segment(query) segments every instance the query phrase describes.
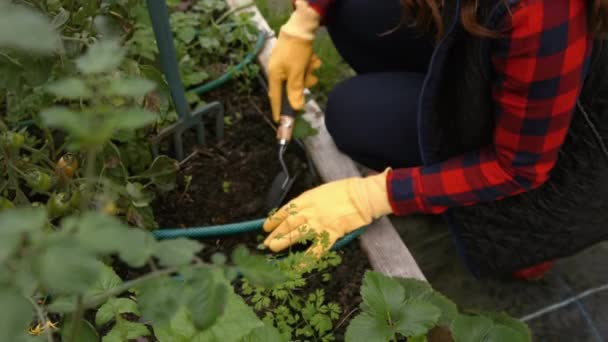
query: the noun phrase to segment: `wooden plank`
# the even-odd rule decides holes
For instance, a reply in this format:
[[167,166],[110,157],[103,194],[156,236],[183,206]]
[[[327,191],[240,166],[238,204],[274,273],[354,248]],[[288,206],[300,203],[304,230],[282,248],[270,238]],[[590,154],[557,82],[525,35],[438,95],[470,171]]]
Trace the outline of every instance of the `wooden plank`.
[[[388,218],[384,217],[372,223],[368,229],[360,238],[361,245],[374,269],[386,275],[414,278],[426,280],[420,268]],[[304,143],[322,179],[326,182],[352,177],[362,176],[357,167],[351,159],[339,151],[326,129],[323,112],[314,100],[310,100],[305,104],[303,117],[318,131],[317,135],[304,139]],[[259,28],[268,34],[269,38],[264,48],[258,57],[258,61],[265,73],[272,48],[276,41],[275,35],[259,11],[257,7],[252,6],[243,10],[254,13],[253,18]],[[249,0],[226,0],[229,6],[234,9],[249,3]]]

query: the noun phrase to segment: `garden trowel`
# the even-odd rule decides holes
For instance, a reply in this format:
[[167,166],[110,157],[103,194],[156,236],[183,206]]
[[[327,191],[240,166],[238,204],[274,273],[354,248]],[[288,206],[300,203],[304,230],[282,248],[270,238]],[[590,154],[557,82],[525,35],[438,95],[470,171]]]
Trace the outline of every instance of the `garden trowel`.
[[279,207],[292,186],[297,176],[298,175],[290,175],[289,170],[284,159],[284,155],[288,145],[292,138],[292,135],[295,122],[295,112],[291,106],[286,95],[286,91],[283,91],[280,120],[276,135],[279,147],[278,152],[278,159],[281,166],[282,170],[275,178],[266,197],[265,206],[267,212]]

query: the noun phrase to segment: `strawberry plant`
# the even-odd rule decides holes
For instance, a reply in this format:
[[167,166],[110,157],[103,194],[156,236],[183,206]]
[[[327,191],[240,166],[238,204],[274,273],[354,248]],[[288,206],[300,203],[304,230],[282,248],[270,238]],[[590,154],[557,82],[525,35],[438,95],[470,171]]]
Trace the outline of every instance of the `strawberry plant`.
[[432,328],[441,327],[448,329],[454,342],[531,341],[531,335],[527,325],[502,313],[479,312],[459,313],[456,305],[444,296],[433,290],[428,283],[412,279],[391,278],[375,272],[369,272],[365,275],[361,291],[362,298],[361,313],[353,319],[346,332],[346,341],[397,341],[399,337],[414,341],[426,341],[426,335]]

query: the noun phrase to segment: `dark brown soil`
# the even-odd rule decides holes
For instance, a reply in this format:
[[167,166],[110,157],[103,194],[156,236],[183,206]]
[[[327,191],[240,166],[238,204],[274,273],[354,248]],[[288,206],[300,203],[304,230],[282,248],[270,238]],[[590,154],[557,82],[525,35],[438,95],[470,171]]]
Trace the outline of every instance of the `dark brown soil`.
[[[229,93],[215,93],[227,107],[227,115],[232,117],[232,124],[226,126],[224,139],[204,147],[196,146],[197,155],[185,164],[179,177],[182,181],[177,190],[158,198],[154,204],[155,215],[161,227],[188,227],[230,223],[261,218],[267,215],[263,207],[266,192],[280,168],[275,137],[268,120],[264,118],[269,109],[263,96],[234,97],[222,96]],[[360,298],[359,291],[364,272],[372,267],[356,242],[339,251],[343,262],[332,270],[332,280],[327,283],[321,281],[320,277],[311,277],[305,290],[324,289],[328,300],[339,304],[343,312],[342,317],[335,322],[337,340],[341,341],[349,320],[356,316]],[[301,172],[287,198],[292,198],[320,183],[308,169],[304,151],[293,142],[285,155],[291,172]],[[229,255],[236,245],[244,244],[253,251],[264,238],[264,232],[201,240],[206,246],[200,256],[207,261],[213,253],[219,252]],[[183,178],[192,175],[191,184],[186,192]]]

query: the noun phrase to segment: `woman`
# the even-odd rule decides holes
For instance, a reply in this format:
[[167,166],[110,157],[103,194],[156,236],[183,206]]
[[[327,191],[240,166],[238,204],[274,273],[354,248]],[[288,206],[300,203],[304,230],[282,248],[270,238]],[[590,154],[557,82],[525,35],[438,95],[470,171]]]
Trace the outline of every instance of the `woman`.
[[339,52],[359,75],[337,86],[330,95],[326,111],[326,125],[337,146],[356,161],[382,173],[332,182],[306,192],[266,221],[265,230],[271,233],[264,242],[274,251],[285,249],[303,236],[302,226],[328,233],[331,246],[337,239],[383,215],[443,214],[450,226],[460,252],[470,269],[477,275],[513,273],[522,276],[541,276],[556,258],[568,256],[608,237],[608,102],[608,53],[601,38],[608,30],[608,1],[604,0],[401,0],[372,1],[368,0],[296,0],[293,14],[282,28],[269,64],[270,95],[275,121],[279,114],[282,81],[286,81],[289,101],[296,110],[303,106],[303,88],[317,82],[312,73],[320,65],[311,48],[314,33],[321,23],[325,24]]

